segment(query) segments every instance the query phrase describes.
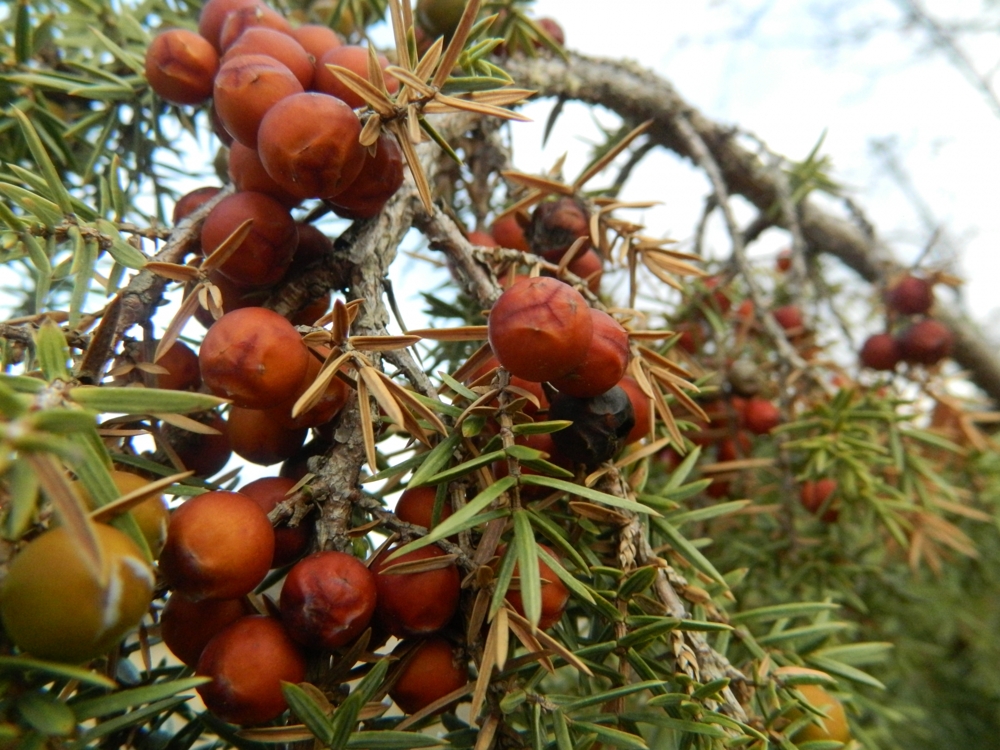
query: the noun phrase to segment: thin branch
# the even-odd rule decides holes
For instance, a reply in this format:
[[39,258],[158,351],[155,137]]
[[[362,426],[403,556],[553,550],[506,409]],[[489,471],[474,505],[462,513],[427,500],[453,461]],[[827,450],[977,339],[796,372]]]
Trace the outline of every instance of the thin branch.
[[[537,90],[541,96],[564,97],[607,107],[623,117],[655,121],[648,137],[686,158],[692,158],[691,147],[676,124],[681,113],[711,154],[729,191],[743,196],[763,212],[769,212],[779,198],[773,176],[759,158],[739,143],[734,129],[712,121],[683,99],[667,81],[634,63],[590,58],[570,53],[565,61],[559,58],[509,59],[506,68],[520,86]],[[806,198],[798,207],[801,232],[810,252],[831,254],[836,257],[870,283],[880,284],[904,269],[890,251],[862,226],[819,207]],[[996,356],[997,348],[962,311],[939,304],[934,314],[953,331],[955,339],[952,357],[960,367],[968,371],[971,380],[996,401],[1000,402],[1000,360]]]

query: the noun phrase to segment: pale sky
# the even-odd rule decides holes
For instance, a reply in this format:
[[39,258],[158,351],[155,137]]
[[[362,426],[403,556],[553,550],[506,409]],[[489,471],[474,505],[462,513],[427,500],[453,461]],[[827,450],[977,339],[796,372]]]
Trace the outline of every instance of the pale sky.
[[[960,264],[952,269],[968,281],[964,293],[974,317],[983,322],[1000,314],[994,280],[999,270],[1000,211],[994,206],[1000,190],[1000,121],[976,90],[940,54],[920,55],[922,36],[915,31],[905,39],[888,30],[866,43],[831,49],[828,41],[844,36],[836,32],[897,16],[891,0],[804,2],[793,0],[749,0],[707,3],[662,3],[645,0],[617,0],[595,12],[577,0],[538,0],[537,15],[555,17],[566,31],[567,46],[582,53],[612,58],[629,57],[659,72],[674,84],[679,93],[713,119],[751,130],[774,150],[797,160],[806,156],[826,129],[823,151],[832,157],[835,178],[847,187],[900,258],[914,259],[930,233],[870,146],[872,139],[894,138],[900,160],[924,201],[948,232],[933,260],[941,263],[952,256],[942,247],[949,244],[960,251]],[[668,205],[644,215],[653,232],[681,239],[690,236],[706,190],[704,180],[692,178],[681,165],[661,155],[635,176],[626,197],[664,199]],[[570,175],[586,157],[586,146],[573,134],[582,129],[585,138],[596,135],[587,112],[567,120],[542,154],[538,152],[540,125],[515,125],[517,165],[526,171],[537,170],[567,150]],[[752,27],[741,25],[733,8],[750,8],[768,6]],[[816,8],[831,5],[838,7],[837,17],[819,19]],[[532,115],[543,120],[550,104],[532,107]],[[977,50],[984,65],[995,64],[988,50]],[[949,8],[971,4],[951,2]]]

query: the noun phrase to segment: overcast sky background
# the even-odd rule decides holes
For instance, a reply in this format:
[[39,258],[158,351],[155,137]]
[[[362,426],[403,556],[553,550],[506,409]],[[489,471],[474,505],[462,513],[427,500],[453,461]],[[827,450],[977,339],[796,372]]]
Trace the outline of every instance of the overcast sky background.
[[[974,317],[981,322],[1000,320],[1000,300],[996,292],[1000,215],[996,204],[1000,191],[1000,120],[983,98],[942,54],[927,50],[925,32],[895,33],[900,13],[894,0],[732,0],[708,3],[661,3],[648,0],[620,0],[597,7],[574,0],[537,0],[536,15],[556,18],[566,31],[567,47],[585,54],[614,58],[631,58],[661,74],[708,117],[752,132],[777,152],[794,159],[804,159],[826,130],[823,152],[832,158],[834,177],[846,187],[901,259],[913,260],[933,231],[871,145],[878,140],[890,142],[915,191],[945,231],[929,260],[958,274],[968,282],[962,292]],[[652,234],[689,239],[708,188],[706,180],[666,153],[657,153],[635,174],[623,198],[664,200],[665,205],[642,215]],[[536,124],[513,124],[515,165],[526,172],[544,169],[563,153],[568,153],[567,174],[572,177],[589,156],[586,139],[599,137],[590,112],[581,106],[565,114],[545,150],[541,148],[541,127],[552,104],[547,102],[527,107]],[[996,33],[984,36],[970,52],[982,70],[997,62]],[[953,13],[978,8],[978,2],[928,2],[929,8]],[[860,30],[872,31],[867,41],[852,42]]]

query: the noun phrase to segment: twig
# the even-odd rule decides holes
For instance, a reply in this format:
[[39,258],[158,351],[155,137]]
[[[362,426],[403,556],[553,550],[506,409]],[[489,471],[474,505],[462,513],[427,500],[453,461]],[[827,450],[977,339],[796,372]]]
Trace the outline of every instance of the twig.
[[[678,130],[675,116],[683,114],[713,157],[731,193],[742,195],[763,212],[770,211],[778,196],[773,177],[757,157],[738,142],[732,129],[711,121],[682,98],[667,81],[634,63],[596,59],[570,53],[567,58],[510,58],[505,68],[520,86],[537,90],[541,96],[564,97],[607,107],[621,116],[641,121],[651,119],[655,122],[649,133],[651,139],[682,156],[691,157],[690,145]],[[877,243],[864,221],[860,227],[850,219],[835,216],[806,199],[799,206],[799,221],[803,237],[810,251],[834,255],[869,283],[879,283],[903,269],[887,249]],[[996,401],[1000,402],[1000,360],[996,355],[997,349],[963,313],[939,304],[934,314],[954,331],[955,341],[952,356],[958,365],[969,372],[971,380]]]

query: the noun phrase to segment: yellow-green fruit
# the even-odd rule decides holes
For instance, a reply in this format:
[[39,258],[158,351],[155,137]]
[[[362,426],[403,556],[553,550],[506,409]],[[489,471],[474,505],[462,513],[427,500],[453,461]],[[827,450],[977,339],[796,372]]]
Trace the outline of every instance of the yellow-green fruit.
[[72,663],[84,662],[107,652],[138,624],[151,603],[154,577],[137,546],[125,534],[110,526],[95,523],[94,528],[102,558],[102,574],[98,576],[86,565],[83,554],[64,526],[49,530],[25,546],[12,562],[0,593],[0,616],[7,634],[19,648],[36,657]]
[[[852,737],[844,708],[841,702],[818,685],[799,685],[798,689],[806,699],[810,705],[824,713],[827,718],[815,717],[823,726],[813,723],[808,724],[797,732],[794,737],[796,743],[817,740],[834,740],[846,743],[850,741]],[[801,713],[794,712],[788,716],[800,717]]]
[[[154,559],[158,557],[166,538],[166,533],[170,518],[166,502],[162,495],[155,495],[132,508],[130,512],[138,525],[150,549]],[[151,481],[135,474],[113,469],[110,473],[121,497],[145,486]],[[74,482],[74,486],[89,508],[93,509],[94,505],[91,496],[81,482]]]
[[450,37],[458,27],[466,5],[465,0],[418,0],[416,11],[417,22],[433,39],[439,36]]

